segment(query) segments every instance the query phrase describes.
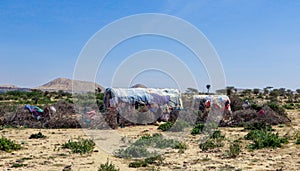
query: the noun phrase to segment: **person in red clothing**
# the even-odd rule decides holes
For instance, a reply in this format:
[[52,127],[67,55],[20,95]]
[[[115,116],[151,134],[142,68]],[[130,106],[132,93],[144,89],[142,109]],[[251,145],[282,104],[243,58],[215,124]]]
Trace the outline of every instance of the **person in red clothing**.
[[258,112],[258,116],[261,117],[265,114],[265,113],[264,109],[262,109]]

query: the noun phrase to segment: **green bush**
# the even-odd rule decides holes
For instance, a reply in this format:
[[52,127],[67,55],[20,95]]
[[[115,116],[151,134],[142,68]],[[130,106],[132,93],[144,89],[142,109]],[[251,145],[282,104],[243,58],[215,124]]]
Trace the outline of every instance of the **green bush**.
[[300,144],[300,138],[297,138],[295,143],[298,144]]
[[150,157],[143,160],[137,160],[133,162],[132,161],[129,165],[129,167],[133,168],[146,167],[150,164],[158,163],[156,164],[160,165],[163,161],[164,159],[161,155],[157,155],[159,156]]
[[200,123],[201,124],[196,124],[192,130],[191,133],[192,135],[201,134],[203,131],[205,125]]
[[268,124],[264,122],[252,122],[254,123],[246,124],[244,125],[244,129],[247,130],[259,130],[272,131],[274,130],[271,125]]
[[208,139],[210,140],[208,140],[205,142],[200,144],[199,146],[201,150],[206,151],[210,149],[213,149],[217,147],[217,145],[216,145],[214,140]]
[[132,161],[129,165],[129,167],[136,168],[142,167],[146,167],[150,164],[158,163],[156,164],[160,165],[163,161],[164,159],[161,155],[157,155],[159,156],[150,157],[143,160],[137,160],[133,162]]
[[223,136],[220,130],[216,130],[210,137],[211,138],[204,143],[202,143],[198,146],[204,151],[208,151],[207,150],[216,148],[217,147],[223,147],[224,145],[224,143],[222,142],[225,138],[224,134]]
[[275,134],[269,131],[255,130],[251,130],[244,138],[247,140],[251,140],[254,142],[247,147],[252,150],[257,149],[259,149],[269,147],[275,148],[277,147],[281,147],[282,142],[283,143],[287,143],[287,139],[285,138],[281,138],[277,135],[279,134]]
[[135,168],[146,167],[149,165],[143,160],[136,160],[138,161],[131,162],[129,165],[130,168]]
[[0,149],[1,151],[10,152],[15,150],[19,150],[21,149],[21,145],[17,144],[13,141],[6,138],[7,137],[2,136],[2,138],[0,140]]
[[147,147],[162,149],[168,148],[179,149],[181,148],[183,151],[184,146],[182,143],[176,140],[172,139],[164,139],[162,135],[157,133],[152,135],[145,135],[133,143],[128,148],[117,151],[116,155],[120,157],[127,158],[137,158],[146,157],[150,155],[154,155],[154,153],[151,153],[147,151]]
[[291,110],[295,109],[295,108],[294,104],[286,104],[282,106],[284,107],[283,108]]
[[36,134],[32,134],[29,138],[30,139],[42,139],[47,137],[40,132]]
[[66,143],[62,145],[62,148],[72,149],[70,150],[74,153],[86,154],[84,153],[91,153],[93,150],[95,146],[95,144],[93,140],[89,139],[79,139],[78,141],[74,141],[70,140]]
[[274,102],[268,102],[267,105],[268,106],[274,111],[280,115],[285,115],[283,116],[287,115],[284,108],[282,107],[278,104]]
[[117,152],[117,156],[124,158],[139,158],[146,157],[150,155],[151,155],[151,153],[147,151],[147,149],[143,146],[138,146],[132,145],[130,146],[124,150],[122,149]]
[[251,108],[257,111],[259,111],[261,108],[261,106],[257,105],[259,104],[254,103],[252,105],[251,103]]
[[131,145],[138,146],[151,147],[163,149],[166,148],[175,148],[177,144],[181,143],[180,142],[173,139],[164,139],[162,134],[158,134],[156,133],[151,136],[149,135],[145,135],[143,136]]
[[27,166],[27,164],[19,163],[14,163],[12,166],[12,168],[17,168]]
[[164,123],[160,125],[159,125],[158,129],[162,130],[163,131],[168,131],[171,127],[172,129],[172,127],[174,123],[170,122],[165,122],[167,123]]
[[241,151],[241,147],[239,143],[238,142],[234,142],[230,144],[229,151],[228,150],[227,154],[229,158],[234,158],[238,156]]
[[225,135],[222,135],[220,130],[215,130],[217,131],[214,131],[212,135],[209,137],[212,139],[220,139],[218,140],[223,139],[225,138]]
[[99,171],[118,171],[121,169],[117,169],[114,164],[113,164],[107,160],[108,161],[104,164],[101,164],[98,170]]

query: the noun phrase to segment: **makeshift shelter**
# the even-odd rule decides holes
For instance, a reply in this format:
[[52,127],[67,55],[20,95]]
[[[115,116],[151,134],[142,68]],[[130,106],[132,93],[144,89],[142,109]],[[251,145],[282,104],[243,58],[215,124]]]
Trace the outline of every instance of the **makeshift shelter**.
[[213,106],[217,108],[223,110],[221,111],[230,112],[231,114],[230,100],[228,96],[224,95],[193,95],[193,97],[192,108],[196,110],[202,110],[205,108],[209,108]]
[[147,106],[151,109],[153,106],[158,107],[166,106],[173,109],[180,109],[182,108],[182,104],[179,90],[175,89],[165,89],[145,88],[108,88],[105,92],[104,102],[106,110],[108,108],[118,108],[124,106],[124,104],[128,104],[134,106],[138,104]]
[[[148,115],[148,119],[143,118],[142,120],[148,123],[157,119],[168,120],[171,111],[176,110],[182,109],[182,104],[180,91],[176,89],[166,89],[144,88],[109,88],[105,90],[104,100],[104,104],[105,110],[114,110],[118,112],[117,117],[119,123],[119,118],[124,117],[134,123],[143,123],[140,121],[136,121],[136,119],[139,120],[138,118]],[[153,115],[149,114],[152,113]]]

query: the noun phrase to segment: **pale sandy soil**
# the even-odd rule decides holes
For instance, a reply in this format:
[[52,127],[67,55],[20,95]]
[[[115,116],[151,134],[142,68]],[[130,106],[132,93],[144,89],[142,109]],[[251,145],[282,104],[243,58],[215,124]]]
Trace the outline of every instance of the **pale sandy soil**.
[[[127,167],[130,161],[114,157],[111,153],[120,147],[123,136],[129,139],[145,133],[152,133],[159,132],[156,126],[138,126],[123,128],[116,131],[90,130],[74,129],[5,129],[0,131],[1,134],[12,140],[23,145],[21,150],[8,153],[4,152],[0,152],[0,170],[37,170],[52,171],[63,170],[65,166],[71,165],[72,170],[90,170],[96,171],[101,164],[106,162],[107,159],[118,167],[121,171],[126,170],[142,170],[140,169],[134,169]],[[242,128],[220,128],[221,131],[226,134],[225,146],[210,152],[202,152],[199,147],[198,136],[186,135],[182,140],[190,146],[183,154],[179,154],[176,150],[171,150],[166,154],[164,154],[165,159],[163,163],[159,168],[161,170],[252,170],[300,170],[300,145],[295,145],[295,140],[291,140],[281,148],[273,149],[265,149],[249,151],[244,147],[251,142],[242,140],[242,152],[236,159],[229,159],[223,156],[228,148],[228,141],[232,141],[244,136],[247,132],[242,131]],[[97,145],[93,153],[85,155],[73,154],[67,149],[61,149],[61,145],[71,139],[75,139],[79,137],[84,138],[92,138],[96,141]],[[280,135],[285,135],[291,138],[295,132],[300,130],[300,111],[288,111],[292,121],[291,125],[285,125],[279,128],[278,126],[274,127]],[[29,135],[40,131],[47,136],[47,139],[29,139]],[[11,166],[16,163],[22,163],[26,166],[15,168]],[[147,171],[147,168],[142,169]]]

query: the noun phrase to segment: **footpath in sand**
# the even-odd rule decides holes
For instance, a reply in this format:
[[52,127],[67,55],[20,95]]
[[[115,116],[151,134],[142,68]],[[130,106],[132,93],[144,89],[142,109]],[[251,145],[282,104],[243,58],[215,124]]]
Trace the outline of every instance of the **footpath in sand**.
[[[158,132],[157,126],[150,126],[144,126],[126,127],[115,131],[89,130],[90,137],[86,135],[87,130],[81,129],[27,129],[23,128],[15,129],[6,129],[0,130],[1,135],[13,140],[17,143],[22,144],[22,149],[18,151],[14,151],[9,153],[5,152],[0,152],[0,170],[31,170],[36,171],[40,170],[51,171],[63,170],[66,166],[70,166],[73,171],[82,170],[89,170],[93,171],[98,170],[99,166],[108,160],[121,170],[141,170],[141,168],[137,169],[129,168],[128,165],[130,161],[128,160],[114,157],[111,152],[118,147],[121,136],[131,137],[143,134],[143,132],[153,133]],[[223,155],[228,148],[228,144],[213,152],[202,152],[199,146],[199,136],[188,135],[184,138],[184,142],[188,144],[188,149],[182,154],[175,152],[169,153],[164,155],[165,159],[159,169],[162,170],[295,170],[299,170],[300,166],[300,145],[296,145],[294,140],[289,140],[289,144],[284,144],[282,148],[273,149],[269,148],[252,151],[246,150],[246,145],[250,143],[249,141],[243,141],[242,146],[242,151],[238,157],[233,159],[224,158]],[[68,149],[62,149],[61,145],[70,139],[85,138],[92,138],[98,143],[93,153],[84,155],[70,153]],[[300,110],[288,111],[289,116],[292,121],[291,125],[274,126],[275,130],[281,135],[292,136],[295,132],[300,130]],[[219,128],[229,141],[237,139],[247,134],[242,128]],[[41,132],[48,137],[45,139],[29,139],[30,134]],[[17,164],[24,164],[20,167],[13,167]],[[142,170],[147,170],[147,168],[142,168]],[[119,136],[114,136],[116,134]]]

